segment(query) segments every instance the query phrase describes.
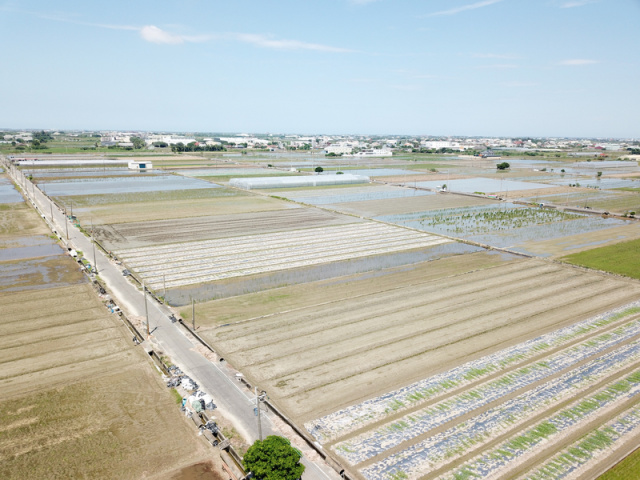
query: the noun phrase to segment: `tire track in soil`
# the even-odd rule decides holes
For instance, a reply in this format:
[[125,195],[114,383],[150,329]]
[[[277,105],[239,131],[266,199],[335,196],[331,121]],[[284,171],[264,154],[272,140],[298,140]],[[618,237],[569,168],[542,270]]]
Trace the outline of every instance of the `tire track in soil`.
[[[538,311],[532,306],[529,310],[524,307],[538,303],[538,297],[526,303],[513,306],[509,309],[499,306],[494,306],[491,311],[486,313],[485,317],[498,312],[504,317],[509,317],[509,311],[521,309],[521,316],[515,320],[511,319],[496,326],[496,317],[489,318],[474,330],[460,334],[453,340],[447,339],[439,345],[429,348],[429,350],[437,349],[457,342],[466,338],[493,332],[507,326],[519,323],[524,319],[528,319],[526,323],[531,323],[534,317],[549,313],[555,310],[582,303],[587,299],[591,300],[594,296],[588,291],[574,298],[572,302],[562,305],[556,304],[550,307],[540,307]],[[363,363],[370,369],[374,369],[385,364],[399,361],[419,355],[427,350],[422,349],[418,352],[412,353],[402,349],[401,357],[393,359],[393,355],[398,348],[397,342],[391,343],[368,349],[367,355],[382,359],[386,363],[376,366],[361,359],[354,363],[359,364]],[[455,327],[459,333],[461,324],[481,323],[475,313],[471,313],[462,320],[445,324],[422,335],[429,335],[442,330]],[[305,391],[320,388],[326,384],[318,382],[312,381],[303,386]],[[328,362],[324,362],[320,368],[327,369],[334,369],[331,365],[339,361],[332,359]],[[601,293],[602,296],[614,292],[619,288],[616,284]],[[297,374],[314,369],[319,370],[318,366],[296,370]],[[280,379],[286,380],[284,375],[269,380],[274,381]],[[417,337],[412,337],[410,343],[418,343]],[[491,328],[483,328],[486,323],[492,324]],[[380,349],[390,350],[387,355]],[[347,355],[339,360],[352,357],[352,355]],[[563,296],[564,292],[559,292],[556,296]],[[339,369],[342,371],[346,370],[344,365]],[[361,364],[354,367],[362,369]],[[412,348],[409,343],[407,349]],[[315,379],[318,375],[312,375]],[[433,345],[434,341],[429,343]]]
[[[461,310],[468,306],[473,306],[473,299],[454,304],[450,300],[457,297],[457,293],[453,292],[447,296],[432,292],[439,297],[435,300],[431,298],[423,298],[415,303],[408,301],[401,306],[387,310],[374,309],[378,313],[372,316],[368,315],[364,318],[355,322],[329,324],[323,323],[324,328],[318,331],[287,336],[262,345],[257,341],[255,346],[246,346],[240,349],[242,353],[241,357],[249,357],[253,352],[258,362],[240,363],[239,365],[247,366],[283,358],[301,351],[306,353],[321,347],[333,345],[337,342],[349,340],[355,338],[361,339],[363,332],[370,332],[371,335],[410,327],[425,321],[425,310],[430,317],[437,317],[444,314]],[[338,330],[333,336],[318,344],[318,338],[313,339],[314,347],[310,349],[291,342],[292,337],[302,340],[311,335],[325,335]],[[421,334],[438,329],[431,318],[431,323],[408,333],[389,336],[383,344],[391,342],[393,338],[402,339],[409,335],[416,337]],[[497,285],[505,295],[514,290],[520,290],[522,284],[514,285],[507,281],[507,287],[503,284]],[[376,328],[375,333],[366,325],[379,323],[382,317],[386,317],[384,321],[388,326],[381,328]],[[496,286],[480,286],[468,293],[480,294]],[[560,281],[545,286],[545,290],[554,290],[556,285],[561,283],[565,286],[568,279],[560,279]],[[348,337],[339,330],[359,326],[358,330]],[[275,348],[280,357],[268,357],[267,353],[260,350],[271,350]],[[579,282],[585,277],[573,276],[569,279]],[[534,284],[539,280],[533,279],[524,283],[525,288],[528,284]],[[479,316],[483,313],[481,309],[473,312],[473,316]],[[495,311],[494,307],[488,305],[489,313]],[[287,345],[294,350],[289,353],[286,348]]]
[[[460,344],[460,340],[449,342],[434,349],[428,349],[400,360],[395,360],[323,382],[322,373],[316,374],[321,380],[302,390],[295,391],[291,394],[277,395],[278,389],[272,381],[263,387],[271,388],[272,396],[285,410],[291,409],[294,416],[305,421],[318,417],[342,407],[374,396],[379,392],[386,392],[433,374],[441,372],[482,355],[487,354],[544,333],[536,323],[535,318],[528,322],[532,331],[524,332],[518,331],[519,335],[510,335],[507,341],[495,341],[495,331],[505,327],[491,328],[481,333],[492,338],[487,345],[475,339],[462,357],[448,358],[441,363],[432,365],[429,370],[416,370],[421,356],[432,355],[439,350]],[[596,306],[582,312],[581,318],[602,312],[600,299],[589,297]],[[562,318],[571,318],[566,316],[570,310],[575,312],[575,304],[585,304],[585,300],[578,300],[570,304],[553,307],[552,310],[564,309],[567,313]],[[574,318],[567,323],[553,325],[552,330],[580,320]],[[353,384],[356,377],[361,377],[362,387],[356,389]],[[318,395],[318,390],[331,388],[333,393],[329,394],[325,391]],[[629,294],[620,304],[631,302]],[[481,338],[477,335],[461,341]],[[407,363],[406,369],[401,367],[400,362]],[[515,325],[514,328],[521,330],[521,326]],[[398,375],[398,370],[404,373]],[[371,387],[373,381],[376,387]],[[383,373],[386,377],[380,378]],[[302,404],[305,408],[301,409]]]
[[[443,285],[441,278],[431,279],[426,282],[363,295],[355,299],[342,299],[336,304],[332,303],[321,309],[316,306],[302,308],[309,313],[302,312],[298,309],[289,313],[281,314],[275,314],[267,320],[259,319],[261,325],[256,325],[252,322],[216,331],[216,341],[224,342],[227,338],[231,341],[251,333],[258,335],[268,332],[271,339],[278,329],[289,330],[299,324],[313,320],[320,316],[339,315],[344,316],[350,313],[363,316],[362,310],[369,307],[375,310],[396,301],[405,299],[410,288],[412,296],[418,296],[424,289],[431,290],[440,290],[454,288],[473,282],[476,276],[486,275],[486,269],[469,274],[465,273],[456,276],[447,278],[448,282]],[[494,275],[490,278],[483,278],[483,283],[488,286],[511,282],[525,278],[543,267],[535,264],[529,268],[523,269],[521,264],[512,264],[506,274],[502,271],[490,272]],[[315,325],[309,325],[314,329],[307,333],[313,333],[324,330],[328,325],[326,321],[321,326]],[[555,273],[562,270],[558,269],[550,269],[548,273]],[[335,320],[334,323],[345,324],[344,321]],[[287,317],[294,317],[292,321],[288,321]],[[360,320],[355,320],[348,323],[355,323]],[[474,287],[469,287],[471,293]],[[486,288],[481,285],[480,289]]]

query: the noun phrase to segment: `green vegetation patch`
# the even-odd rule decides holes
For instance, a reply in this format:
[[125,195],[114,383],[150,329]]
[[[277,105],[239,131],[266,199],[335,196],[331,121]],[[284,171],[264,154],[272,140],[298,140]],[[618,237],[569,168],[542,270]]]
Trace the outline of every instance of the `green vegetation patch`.
[[563,257],[562,260],[568,263],[618,274],[637,279],[640,279],[640,239],[629,241],[576,253]]
[[601,476],[600,476],[598,480],[629,480],[637,477],[638,473],[640,470],[640,448],[627,457],[613,468]]

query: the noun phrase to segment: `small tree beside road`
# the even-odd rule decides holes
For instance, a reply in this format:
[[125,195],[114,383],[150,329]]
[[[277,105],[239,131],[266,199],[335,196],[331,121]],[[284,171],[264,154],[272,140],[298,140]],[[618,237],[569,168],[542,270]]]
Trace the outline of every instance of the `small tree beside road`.
[[301,453],[298,450],[291,446],[288,440],[279,436],[271,435],[262,441],[258,440],[248,449],[243,459],[243,465],[247,472],[252,472],[255,478],[259,480],[296,480],[300,478],[305,469],[304,465],[300,464]]
[[504,162],[497,164],[496,167],[498,170],[506,170],[510,168],[510,164],[507,162]]

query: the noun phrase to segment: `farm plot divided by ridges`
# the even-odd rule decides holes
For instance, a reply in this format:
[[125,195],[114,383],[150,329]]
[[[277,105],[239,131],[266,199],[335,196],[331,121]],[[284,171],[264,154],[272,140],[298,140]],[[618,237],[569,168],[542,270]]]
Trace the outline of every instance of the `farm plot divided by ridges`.
[[327,205],[336,203],[379,200],[386,200],[399,198],[431,196],[435,194],[431,192],[392,186],[380,185],[368,185],[364,186],[339,188],[324,188],[315,190],[311,188],[291,191],[274,191],[273,193],[278,195],[298,202],[315,205]]
[[[304,425],[318,440],[331,448],[366,479],[413,478],[493,478],[514,477],[532,469],[541,469],[531,478],[559,478],[589,463],[593,456],[574,451],[564,457],[551,459],[552,466],[541,464],[558,450],[549,449],[548,442],[561,441],[568,436],[580,437],[592,433],[594,418],[601,418],[598,426],[636,403],[640,389],[640,302],[634,302],[467,363],[453,369],[309,422]],[[606,438],[607,446],[640,425],[635,413],[631,412],[626,421],[593,433],[594,438]]]
[[[283,205],[281,209],[273,211],[260,211],[238,214],[216,214],[215,203],[210,204],[211,215],[187,218],[116,224],[109,225],[96,228],[96,237],[112,250],[116,251],[153,245],[251,235],[291,230],[293,228],[308,228],[353,223],[360,220],[312,208],[305,208],[279,201],[272,200]],[[260,201],[265,199],[261,197],[256,197]]]
[[[4,479],[44,478],[139,478],[164,472],[183,464],[205,458],[208,453],[178,411],[173,400],[148,362],[146,353],[132,344],[129,333],[121,321],[107,311],[88,283],[80,285],[0,294],[0,303],[3,313],[0,323],[0,361],[2,365],[0,399],[0,424],[2,428],[0,455],[0,476]],[[67,267],[75,269],[75,262],[67,257]]]
[[[464,363],[580,321],[637,299],[640,294],[640,285],[632,281],[608,277],[538,260],[511,260],[507,263],[477,271],[447,275],[445,271],[435,276],[350,298],[324,299],[322,303],[205,331],[203,335],[232,363],[298,421],[307,422],[308,429],[316,434],[314,419],[411,384]],[[349,417],[338,421],[364,429],[368,422]],[[392,397],[382,410],[400,410]],[[318,436],[321,441],[336,440],[333,433],[326,438]],[[392,420],[384,415],[374,421]],[[333,427],[324,427],[323,432],[331,432]]]
[[387,253],[434,246],[450,242],[450,240],[437,236],[372,222],[359,222],[350,224],[230,238],[223,241],[213,240],[175,244],[119,251],[117,255],[153,289],[191,285],[230,278],[289,269]]

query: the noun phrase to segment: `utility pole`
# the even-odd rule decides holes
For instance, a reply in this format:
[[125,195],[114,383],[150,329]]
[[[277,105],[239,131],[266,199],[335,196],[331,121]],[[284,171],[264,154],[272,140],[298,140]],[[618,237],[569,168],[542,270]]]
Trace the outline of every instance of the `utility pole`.
[[164,289],[163,297],[165,305],[167,303],[166,298],[166,280],[164,272],[163,274],[163,291]]
[[68,225],[68,220],[66,207],[65,205],[64,214],[64,219],[66,234],[66,238],[67,242],[69,240]]
[[144,282],[143,282],[142,286],[144,295],[144,299],[145,311],[146,321],[147,339],[151,338],[150,337],[150,330],[149,319],[147,301],[146,288]]
[[262,440],[262,430],[261,426],[260,405],[260,398],[258,395],[257,391],[257,387],[254,387],[254,391],[256,399],[256,413],[257,417],[258,433],[258,438],[261,442]]
[[93,234],[93,230],[92,217],[91,220],[91,240],[93,252],[94,265],[95,273],[98,274],[97,260],[96,258],[95,247],[95,243]]
[[192,321],[193,329],[195,332],[196,327],[195,326],[195,301],[192,297]]

